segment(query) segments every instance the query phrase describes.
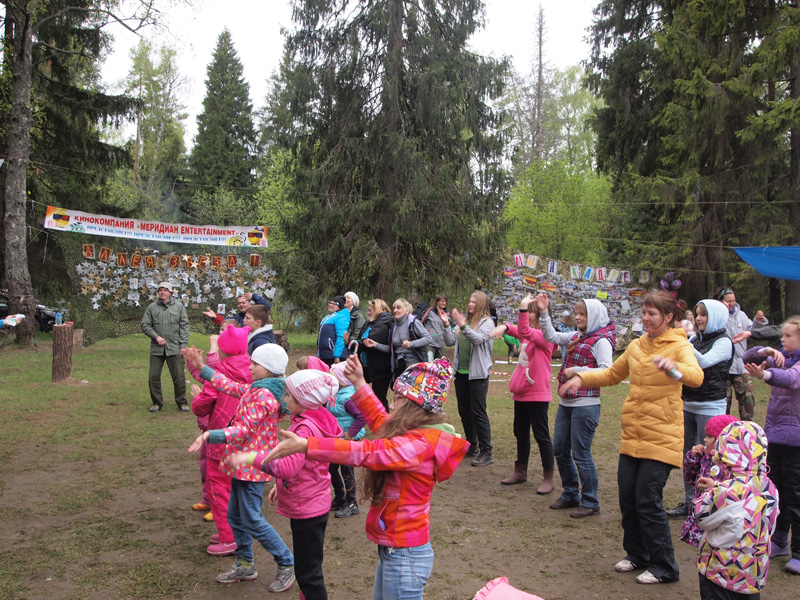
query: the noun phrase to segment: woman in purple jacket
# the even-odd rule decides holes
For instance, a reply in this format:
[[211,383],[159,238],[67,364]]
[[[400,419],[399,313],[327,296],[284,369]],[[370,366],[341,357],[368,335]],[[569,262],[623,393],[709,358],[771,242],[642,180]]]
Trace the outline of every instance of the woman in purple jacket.
[[743,359],[747,373],[762,380],[772,387],[764,428],[769,444],[767,459],[769,475],[779,492],[779,514],[772,542],[770,557],[785,556],[790,554],[789,534],[791,529],[791,558],[784,567],[787,572],[800,576],[800,315],[788,319],[782,326],[782,339],[783,351],[761,346],[752,348],[745,353]]

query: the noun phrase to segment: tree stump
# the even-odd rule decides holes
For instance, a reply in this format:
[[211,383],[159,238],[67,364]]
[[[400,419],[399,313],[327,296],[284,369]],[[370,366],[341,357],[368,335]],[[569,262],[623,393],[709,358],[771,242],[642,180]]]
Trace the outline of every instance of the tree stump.
[[73,345],[73,325],[54,325],[52,330],[53,334],[53,347],[52,382],[64,381],[69,378],[71,374]]

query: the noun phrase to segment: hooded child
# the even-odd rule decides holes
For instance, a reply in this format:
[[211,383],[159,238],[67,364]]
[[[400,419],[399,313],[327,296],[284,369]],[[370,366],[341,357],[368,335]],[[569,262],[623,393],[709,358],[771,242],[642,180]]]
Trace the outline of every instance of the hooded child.
[[760,426],[752,422],[742,422],[729,425],[720,432],[712,459],[722,471],[719,481],[701,476],[696,485],[706,490],[693,504],[698,526],[705,531],[700,541],[697,562],[701,600],[737,599],[746,598],[757,600],[766,583],[769,567],[770,539],[775,527],[778,510],[778,492],[767,474],[767,438]]

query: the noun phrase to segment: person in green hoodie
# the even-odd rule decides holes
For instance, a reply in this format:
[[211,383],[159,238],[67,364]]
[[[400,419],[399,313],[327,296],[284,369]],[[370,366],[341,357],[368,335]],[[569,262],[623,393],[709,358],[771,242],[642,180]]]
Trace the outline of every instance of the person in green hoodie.
[[151,340],[150,352],[149,389],[152,402],[151,412],[159,412],[163,407],[163,399],[161,385],[161,375],[165,361],[173,381],[175,400],[180,411],[189,412],[186,397],[186,385],[184,356],[189,339],[190,328],[185,308],[182,303],[174,298],[172,285],[166,281],[158,284],[158,300],[152,303],[146,309],[141,324],[141,329]]

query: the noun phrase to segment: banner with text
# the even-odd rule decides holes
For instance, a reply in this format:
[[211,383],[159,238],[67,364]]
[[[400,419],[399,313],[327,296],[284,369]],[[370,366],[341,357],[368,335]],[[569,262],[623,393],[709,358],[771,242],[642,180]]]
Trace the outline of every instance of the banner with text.
[[201,226],[144,221],[91,214],[73,210],[48,206],[44,223],[44,228],[64,231],[121,238],[192,244],[230,246],[268,247],[268,231],[266,226],[260,227],[217,226],[209,225]]

